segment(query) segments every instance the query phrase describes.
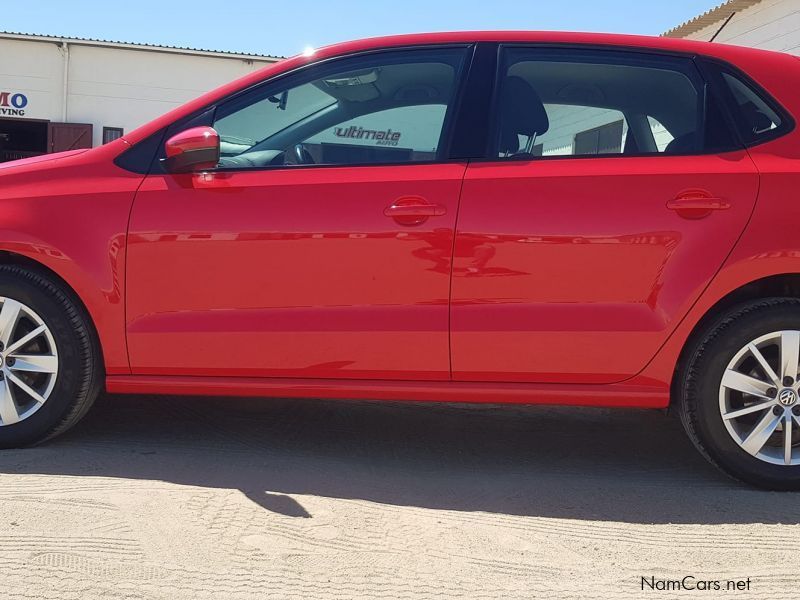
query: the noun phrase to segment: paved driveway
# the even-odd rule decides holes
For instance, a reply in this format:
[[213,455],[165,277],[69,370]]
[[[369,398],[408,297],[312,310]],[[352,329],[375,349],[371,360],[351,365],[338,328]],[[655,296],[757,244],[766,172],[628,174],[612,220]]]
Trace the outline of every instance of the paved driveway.
[[0,593],[3,598],[279,599],[364,598],[669,598],[674,592],[642,591],[641,578],[671,579],[750,580],[749,590],[700,597],[797,598],[800,593],[800,495],[759,492],[730,482],[705,464],[690,446],[676,420],[655,412],[584,409],[508,408],[386,403],[135,397],[105,397],[79,428],[44,447],[0,453]]

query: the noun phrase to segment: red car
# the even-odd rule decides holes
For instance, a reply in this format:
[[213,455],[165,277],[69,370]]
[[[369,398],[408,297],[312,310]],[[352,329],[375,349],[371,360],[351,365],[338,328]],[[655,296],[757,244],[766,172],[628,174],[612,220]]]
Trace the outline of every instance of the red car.
[[793,115],[800,115],[800,61],[789,55],[707,43],[612,35],[516,32],[403,36],[341,44],[281,62],[208,94],[105,146],[17,161],[0,166],[0,446],[17,447],[51,438],[78,422],[101,389],[114,393],[274,396],[509,403],[549,403],[677,410],[695,446],[732,477],[768,488],[800,489],[800,140]]

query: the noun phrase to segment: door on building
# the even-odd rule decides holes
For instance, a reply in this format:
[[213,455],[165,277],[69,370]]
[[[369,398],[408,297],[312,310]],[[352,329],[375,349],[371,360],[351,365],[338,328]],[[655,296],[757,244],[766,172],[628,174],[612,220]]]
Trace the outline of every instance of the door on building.
[[758,177],[749,155],[734,142],[692,59],[630,52],[509,47],[502,50],[492,160],[471,162],[465,175],[454,253],[451,319],[453,379],[473,381],[610,383],[629,379],[646,366],[725,259],[749,218],[757,195]]
[[0,162],[21,159],[46,153],[48,146],[48,121],[17,119],[0,119]]
[[221,103],[208,123],[220,134],[222,155],[219,168],[204,175],[151,173],[137,193],[130,221],[127,272],[127,330],[131,367],[135,374],[204,375],[270,377],[447,380],[449,376],[448,302],[455,221],[466,162],[446,160],[448,133],[468,48],[403,50],[346,58],[316,65]]
[[93,128],[92,124],[48,122],[48,134],[47,151],[52,153],[92,147]]
[[15,160],[48,153],[92,147],[92,124],[87,124],[50,122],[43,120],[21,119],[0,119],[0,162]]

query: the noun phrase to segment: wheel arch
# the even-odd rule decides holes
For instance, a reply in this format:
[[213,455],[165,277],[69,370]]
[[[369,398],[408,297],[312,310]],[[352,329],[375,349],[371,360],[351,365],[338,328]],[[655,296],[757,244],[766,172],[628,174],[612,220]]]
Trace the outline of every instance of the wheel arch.
[[709,307],[697,321],[684,341],[676,362],[670,385],[670,407],[674,406],[679,397],[678,387],[691,355],[700,341],[717,320],[737,305],[752,301],[770,297],[800,298],[800,273],[783,273],[763,277],[744,284],[730,291],[718,299],[714,304]]
[[103,348],[95,319],[78,292],[64,277],[47,265],[28,256],[11,251],[0,249],[0,265],[10,265],[25,268],[36,272],[53,281],[63,290],[83,313],[89,326],[89,330],[98,350],[98,357],[104,370],[105,360],[102,349]]

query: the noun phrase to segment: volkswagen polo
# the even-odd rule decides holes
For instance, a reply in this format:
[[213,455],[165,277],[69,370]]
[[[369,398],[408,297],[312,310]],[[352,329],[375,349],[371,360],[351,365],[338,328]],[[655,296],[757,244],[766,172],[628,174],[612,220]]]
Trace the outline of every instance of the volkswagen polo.
[[0,165],[0,447],[21,447],[49,439],[79,422],[99,392],[557,404],[672,409],[680,415],[690,438],[707,459],[735,478],[775,490],[800,488],[800,197],[800,143],[793,116],[800,113],[800,61],[790,55],[691,41],[611,35],[519,32],[400,36],[341,44],[282,61],[213,91],[102,147],[41,156]]

